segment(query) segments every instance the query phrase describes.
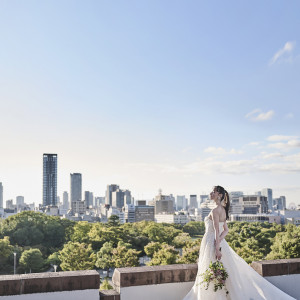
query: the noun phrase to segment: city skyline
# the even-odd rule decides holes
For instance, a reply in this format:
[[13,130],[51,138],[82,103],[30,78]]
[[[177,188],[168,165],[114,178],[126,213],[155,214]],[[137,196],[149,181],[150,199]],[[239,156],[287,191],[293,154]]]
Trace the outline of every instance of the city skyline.
[[208,193],[214,185],[222,185],[229,191],[242,190],[246,193],[253,193],[264,188],[272,188],[274,197],[285,195],[288,203],[300,204],[300,119],[299,87],[300,55],[298,25],[300,3],[293,1],[288,3],[274,2],[270,6],[259,2],[242,3],[238,1],[213,3],[161,1],[116,3],[100,1],[81,2],[63,1],[29,1],[23,2],[5,1],[0,3],[0,30],[3,46],[0,50],[0,94],[1,116],[0,180],[4,188],[4,201],[23,195],[28,203],[42,203],[42,169],[41,154],[46,153],[58,153],[57,193],[61,198],[63,191],[69,191],[71,173],[80,172],[83,177],[83,191],[92,191],[95,196],[104,196],[106,185],[114,183],[131,190],[135,199],[152,199],[160,187],[165,194],[183,195]]
[[[64,205],[68,202],[68,198],[70,194],[70,206],[73,201],[83,201],[93,202],[94,196],[94,192],[84,190],[84,200],[82,197],[83,193],[82,184],[82,173],[70,173],[70,186],[69,190],[64,190],[61,195],[57,194],[56,199],[54,205],[57,205],[60,198],[62,200],[59,205]],[[233,195],[229,197],[236,197],[237,193],[245,196],[254,195],[263,195],[267,196],[269,209],[273,210],[273,200],[277,200],[282,197],[286,200],[286,196],[277,194],[273,195],[273,188],[262,188],[261,190],[257,189],[257,190],[253,192],[249,192],[233,190],[228,190],[228,193]],[[196,194],[187,193],[185,194],[175,194],[172,192],[169,193],[165,193],[166,197],[172,196],[175,200],[174,196],[178,198],[184,197],[186,201],[186,205],[191,205],[190,203],[194,197],[193,203],[201,204],[204,200],[202,199],[210,199],[209,192],[204,192]],[[115,193],[119,191],[125,195],[130,195],[131,200],[131,191],[127,189],[125,190],[120,189],[120,185],[110,184],[106,186],[106,191],[101,195],[95,195],[95,198],[101,197],[105,199],[106,203],[108,201],[110,206],[112,206],[112,192]],[[144,200],[151,201],[153,200],[163,193],[161,187],[158,191],[148,198],[133,198],[137,201],[142,201]],[[45,169],[45,155],[47,160],[49,160],[49,155],[51,156],[50,160],[55,156],[55,169],[57,172],[57,154],[43,154],[43,174]],[[7,199],[4,201],[14,201],[18,206],[18,198],[22,200],[23,205],[25,196],[20,196],[11,199]],[[3,186],[2,182],[0,182],[0,200],[3,199],[3,203],[2,207],[4,207]],[[42,203],[39,202],[35,203],[38,207],[38,204],[48,205],[43,199]],[[291,203],[297,204],[293,202],[288,202],[288,204],[293,204]],[[45,176],[43,176],[43,180],[45,181]],[[56,185],[53,189],[56,190]],[[43,185],[43,191],[44,189],[44,183]],[[29,204],[28,200],[26,203]]]

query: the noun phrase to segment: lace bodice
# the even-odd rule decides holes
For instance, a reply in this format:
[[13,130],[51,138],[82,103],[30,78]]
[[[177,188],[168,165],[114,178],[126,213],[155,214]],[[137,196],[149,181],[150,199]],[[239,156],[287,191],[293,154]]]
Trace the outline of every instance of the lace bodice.
[[[214,227],[212,219],[211,220],[208,216],[204,218],[205,226],[205,233],[214,233]],[[224,227],[224,222],[219,222],[219,233],[220,235],[223,231],[224,229],[223,225]]]

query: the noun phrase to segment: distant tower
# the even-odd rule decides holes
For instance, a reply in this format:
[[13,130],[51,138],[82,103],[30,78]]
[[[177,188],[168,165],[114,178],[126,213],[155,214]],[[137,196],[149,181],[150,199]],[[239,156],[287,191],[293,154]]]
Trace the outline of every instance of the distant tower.
[[17,207],[22,206],[24,206],[25,202],[24,200],[24,196],[17,196],[16,199],[16,203]]
[[197,195],[190,195],[189,204],[189,209],[193,209],[198,208]]
[[56,205],[57,203],[57,154],[43,154],[43,206],[52,205]]
[[114,192],[118,190],[119,188],[119,186],[115,184],[110,184],[112,185],[107,185],[106,195],[105,200],[105,204],[109,204],[111,207],[112,203],[112,192]]
[[263,190],[262,188],[261,195],[267,197],[268,205],[268,209],[272,211],[274,210],[273,207],[273,194],[272,189],[268,188],[264,188]]
[[3,186],[1,182],[0,183],[0,208],[3,208]]
[[70,188],[71,192],[71,198],[70,196],[71,202],[71,203],[75,201],[81,201],[82,199],[82,175],[79,173],[72,173],[74,174],[70,174],[71,184]]
[[68,193],[69,192],[65,191],[63,193],[63,206],[65,209],[69,209],[69,202],[68,198],[69,199]]
[[84,195],[85,195],[84,199],[86,207],[86,208],[90,208],[88,207],[93,206],[93,204],[94,200],[93,202],[94,197],[92,192],[86,191],[85,191]]

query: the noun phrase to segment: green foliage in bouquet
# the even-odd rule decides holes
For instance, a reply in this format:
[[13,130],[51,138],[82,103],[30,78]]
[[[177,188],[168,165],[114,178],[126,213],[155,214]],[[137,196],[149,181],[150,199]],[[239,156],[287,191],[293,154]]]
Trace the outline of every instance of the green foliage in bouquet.
[[209,268],[203,273],[199,275],[203,278],[202,282],[200,282],[200,284],[204,284],[206,285],[205,289],[209,289],[208,288],[211,282],[212,283],[214,284],[214,290],[216,293],[218,289],[223,290],[223,286],[226,291],[226,295],[230,294],[229,293],[226,288],[225,285],[226,279],[228,278],[228,274],[222,263],[223,262],[217,261],[215,262],[210,262]]

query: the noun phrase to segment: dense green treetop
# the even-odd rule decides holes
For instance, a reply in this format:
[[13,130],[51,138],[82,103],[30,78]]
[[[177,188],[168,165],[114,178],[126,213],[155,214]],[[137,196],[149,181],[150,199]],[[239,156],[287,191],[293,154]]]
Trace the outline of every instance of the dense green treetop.
[[[75,222],[46,215],[41,213],[27,211],[12,216],[4,220],[0,220],[0,274],[13,273],[13,252],[17,252],[17,259],[20,259],[20,272],[30,269],[42,271],[51,264],[59,265],[64,270],[74,270],[91,269],[96,267],[103,268],[138,265],[139,256],[147,255],[152,259],[150,264],[195,263],[198,259],[201,238],[205,231],[204,222],[190,222],[186,225],[159,223],[148,221],[133,223],[120,224],[118,217],[114,216],[110,217],[107,224],[101,223]],[[265,223],[228,222],[229,232],[225,239],[233,249],[250,264],[254,260],[289,258],[300,257],[299,241],[300,237],[299,229],[294,225],[282,225]],[[182,248],[181,257],[175,248]],[[32,257],[36,259],[38,265],[34,265]]]
[[44,271],[45,263],[44,259],[43,259],[41,251],[38,249],[31,248],[33,249],[26,250],[23,252],[19,261],[20,265],[23,267],[26,272],[39,272]]

